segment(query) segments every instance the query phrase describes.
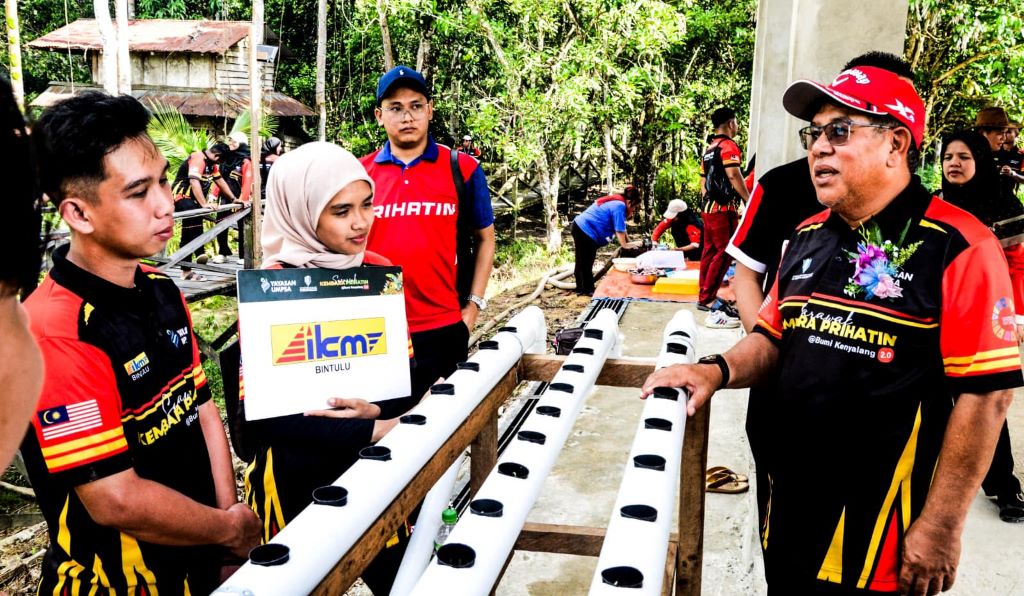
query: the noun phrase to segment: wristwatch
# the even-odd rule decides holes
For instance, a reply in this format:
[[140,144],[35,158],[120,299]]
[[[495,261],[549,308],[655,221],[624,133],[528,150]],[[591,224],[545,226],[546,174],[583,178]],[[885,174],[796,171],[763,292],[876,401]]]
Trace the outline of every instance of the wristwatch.
[[699,359],[697,363],[704,364],[710,364],[717,365],[720,370],[722,378],[720,385],[715,389],[716,391],[727,387],[730,379],[730,370],[728,364],[725,359],[721,354],[714,354],[705,356]]
[[467,300],[477,305],[477,306],[480,311],[484,311],[487,306],[487,302],[484,298],[470,294]]

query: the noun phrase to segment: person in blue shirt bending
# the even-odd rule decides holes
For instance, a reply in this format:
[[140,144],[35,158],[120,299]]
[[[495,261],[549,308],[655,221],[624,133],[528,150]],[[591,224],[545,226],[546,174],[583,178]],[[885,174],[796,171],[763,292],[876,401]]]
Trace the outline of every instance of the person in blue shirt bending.
[[574,240],[575,250],[575,268],[576,292],[580,295],[592,295],[595,289],[593,270],[597,249],[616,239],[623,248],[634,248],[639,244],[629,242],[626,232],[626,223],[639,199],[639,194],[636,188],[631,185],[625,188],[622,194],[613,194],[599,198],[573,221],[571,233]]

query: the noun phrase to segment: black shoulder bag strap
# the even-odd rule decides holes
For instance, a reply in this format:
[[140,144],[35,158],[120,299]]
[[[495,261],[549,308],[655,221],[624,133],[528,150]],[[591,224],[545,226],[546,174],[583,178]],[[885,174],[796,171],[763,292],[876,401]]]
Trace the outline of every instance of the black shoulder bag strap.
[[471,224],[473,210],[472,199],[468,195],[459,164],[458,150],[450,149],[450,156],[451,171],[458,198],[456,249],[457,267],[456,286],[460,307],[466,303],[471,291],[476,262],[476,235]]

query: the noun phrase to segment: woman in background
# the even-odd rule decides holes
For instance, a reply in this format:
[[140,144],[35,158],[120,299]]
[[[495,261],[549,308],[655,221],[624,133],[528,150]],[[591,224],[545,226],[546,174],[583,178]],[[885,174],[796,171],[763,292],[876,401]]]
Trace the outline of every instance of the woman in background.
[[[998,174],[988,141],[975,131],[959,131],[946,138],[941,149],[943,175],[941,195],[943,199],[969,212],[990,228],[994,222],[1005,218],[1014,206],[1001,205]],[[1004,422],[989,471],[982,484],[985,495],[996,498],[1000,517],[1005,522],[1024,522],[1024,497],[1019,480],[1015,476],[1008,425]],[[1024,298],[1018,290],[1022,285],[1019,272],[1015,274],[1013,264],[1015,259],[1020,261],[1021,244],[1005,248],[1011,267],[1011,276],[1015,292],[1015,306],[1019,313],[1024,309]],[[1017,315],[1017,332],[1019,343],[1022,339],[1021,316]]]

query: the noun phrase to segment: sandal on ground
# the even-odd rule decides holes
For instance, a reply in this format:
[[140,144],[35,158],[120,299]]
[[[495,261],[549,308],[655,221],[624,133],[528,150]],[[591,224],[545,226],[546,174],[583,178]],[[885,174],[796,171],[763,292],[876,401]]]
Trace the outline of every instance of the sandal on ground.
[[723,469],[713,473],[709,473],[706,477],[706,492],[729,494],[736,494],[743,493],[749,490],[749,485],[748,480],[740,480],[738,475],[727,469]]
[[736,473],[724,466],[715,466],[707,469],[706,475],[709,477],[714,474],[720,472],[725,472],[734,475],[736,480],[742,482],[749,482],[749,479],[747,475]]

